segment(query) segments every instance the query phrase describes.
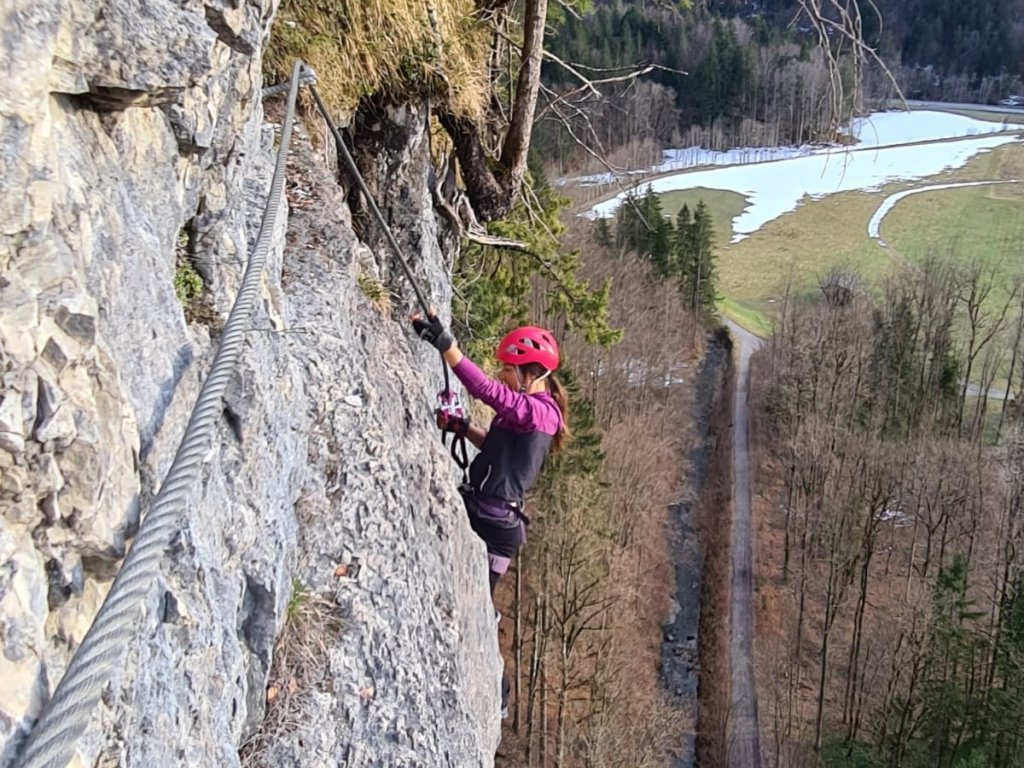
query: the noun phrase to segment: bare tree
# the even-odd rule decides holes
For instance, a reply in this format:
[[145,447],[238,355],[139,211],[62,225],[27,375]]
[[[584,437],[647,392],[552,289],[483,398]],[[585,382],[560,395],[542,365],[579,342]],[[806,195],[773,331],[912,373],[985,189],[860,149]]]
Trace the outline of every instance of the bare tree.
[[963,416],[972,373],[978,357],[996,335],[1003,329],[1009,309],[1014,303],[1019,286],[1015,283],[1003,301],[994,305],[990,299],[996,286],[1001,282],[994,267],[986,267],[976,262],[967,271],[964,285],[959,297],[965,312],[968,325],[965,358],[965,367],[961,392],[960,410],[956,425],[962,429]]
[[[837,133],[846,113],[844,106],[848,100],[855,113],[863,111],[864,64],[871,60],[883,73],[896,92],[902,96],[899,86],[888,67],[864,38],[861,3],[856,0],[800,0],[800,7],[813,26],[817,34],[820,48],[825,54],[829,75],[828,104],[833,133]],[[852,58],[852,77],[851,92],[847,93],[844,81],[841,57],[845,54]],[[867,5],[881,27],[882,16],[873,0],[868,0]]]
[[[526,0],[523,15],[523,41],[514,97],[506,125],[499,106],[492,99],[488,130],[504,133],[497,164],[489,157],[481,127],[467,116],[457,115],[442,105],[438,109],[438,118],[453,140],[470,203],[479,221],[491,221],[502,217],[510,211],[519,193],[526,171],[527,157],[540,87],[540,78],[548,0]],[[493,18],[506,13],[507,0],[496,2],[477,0],[478,11]],[[494,48],[504,45],[501,36],[494,35]]]

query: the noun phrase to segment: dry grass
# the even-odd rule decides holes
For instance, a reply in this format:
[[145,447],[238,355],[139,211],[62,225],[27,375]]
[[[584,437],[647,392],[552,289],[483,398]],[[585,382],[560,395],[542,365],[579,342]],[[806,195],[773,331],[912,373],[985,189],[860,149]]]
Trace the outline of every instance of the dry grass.
[[[1007,184],[923,192],[901,201],[885,218],[883,234],[890,246],[912,261],[919,263],[929,257],[939,254],[954,264],[969,264],[974,261],[997,268],[1008,284],[1020,271],[1018,251],[1024,232],[1024,184]],[[921,222],[929,222],[929,227],[921,227]]]
[[363,96],[382,91],[397,96],[420,94],[443,99],[458,113],[478,117],[488,95],[486,72],[489,38],[486,28],[476,16],[473,0],[283,0],[276,18],[264,62],[270,80],[286,80],[294,58],[302,58],[317,72],[320,89],[329,105],[340,110],[352,110]]
[[311,592],[296,580],[292,586],[292,594],[287,608],[285,625],[275,646],[266,695],[266,712],[260,727],[249,737],[239,752],[244,768],[271,768],[271,747],[284,734],[309,725],[301,720],[303,710],[302,695],[312,689],[323,689],[331,684],[328,675],[327,645],[342,631],[343,625],[333,602],[322,596]]
[[367,271],[360,271],[356,278],[356,283],[360,290],[369,301],[372,307],[381,315],[388,316],[391,310],[391,295],[386,286],[378,279]]

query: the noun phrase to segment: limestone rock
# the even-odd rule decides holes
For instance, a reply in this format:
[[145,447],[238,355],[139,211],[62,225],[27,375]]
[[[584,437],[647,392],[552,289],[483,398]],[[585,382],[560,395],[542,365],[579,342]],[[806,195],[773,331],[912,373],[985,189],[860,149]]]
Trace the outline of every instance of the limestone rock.
[[35,477],[35,489],[37,494],[44,496],[59,492],[64,485],[64,479],[60,472],[56,459],[52,454],[42,454],[33,461],[31,468]]
[[4,648],[0,658],[0,679],[4,680],[4,685],[0,687],[0,723],[19,723],[39,706],[41,693],[39,682],[45,674],[41,661],[45,642],[43,628],[47,611],[47,583],[44,564],[27,533],[19,533],[0,519],[0,608],[0,634],[4,639]]
[[4,494],[14,497],[20,496],[25,490],[28,477],[26,468],[16,465],[8,468],[0,475],[0,494]]
[[[488,594],[485,549],[469,528],[462,503],[455,490],[453,465],[434,435],[427,406],[419,419],[407,417],[407,408],[432,402],[439,382],[431,380],[437,353],[390,320],[375,314],[355,284],[353,262],[373,256],[353,236],[348,224],[322,212],[344,210],[340,190],[314,160],[308,145],[300,166],[318,197],[309,208],[291,212],[290,233],[299,243],[321,241],[320,248],[300,247],[286,253],[292,276],[285,288],[293,327],[317,327],[319,333],[298,336],[291,348],[304,364],[309,401],[315,406],[308,458],[313,471],[303,496],[303,518],[312,521],[302,531],[299,580],[318,593],[331,595],[346,620],[342,638],[328,649],[329,679],[337,681],[330,696],[307,695],[300,727],[289,730],[271,747],[269,765],[315,766],[313,755],[333,754],[360,768],[413,764],[444,766],[490,766],[499,739],[500,661],[494,615]],[[424,236],[420,269],[433,277],[443,262],[425,185],[423,176],[407,171],[380,202],[395,215],[408,216],[399,237]],[[401,164],[425,172],[423,133],[388,122],[390,150],[380,155],[390,172]],[[356,560],[360,563],[356,578],[338,579],[336,565]],[[411,289],[402,277],[389,286],[412,304]],[[431,293],[444,305],[451,298],[439,284]],[[350,407],[345,399],[357,397],[361,407]]]
[[207,0],[204,7],[207,22],[222,42],[239,53],[251,56],[259,46],[259,20],[255,16],[258,10],[251,4],[228,3],[223,0]]
[[[489,766],[497,743],[499,660],[483,548],[465,520],[449,459],[439,445],[425,405],[434,399],[436,355],[397,323],[370,310],[350,267],[359,258],[402,296],[409,292],[373,230],[364,245],[355,238],[341,191],[305,142],[290,169],[312,180],[319,204],[293,217],[290,233],[300,245],[284,252],[288,205],[282,201],[257,305],[214,437],[140,617],[76,751],[72,764],[134,767],[240,765],[239,748],[264,728],[267,685],[295,583],[341,616],[341,630],[323,632],[322,679],[298,697],[300,725],[271,744],[271,764],[295,766],[384,765]],[[172,463],[258,231],[273,169],[274,127],[263,124],[260,56],[277,2],[212,0],[10,0],[0,10],[0,65],[14,87],[0,87],[0,537],[0,677],[0,766],[11,757],[88,629],[126,550]],[[372,130],[361,129],[380,160],[375,186],[420,279],[440,307],[451,299],[428,188],[429,149],[421,112],[395,109]],[[183,235],[204,285],[207,324],[188,322],[173,289]],[[339,562],[357,564],[344,580],[335,575]]]
[[210,60],[215,34],[195,11],[183,13],[181,7],[167,0],[125,0],[114,5],[104,4],[102,13],[91,15],[90,2],[73,5],[71,19],[65,18],[68,30],[67,47],[61,46],[61,76],[67,79],[69,70],[77,69],[75,83],[79,82],[78,73],[101,104],[113,108],[156,105],[164,99],[173,99],[183,90],[201,79],[211,69]]
[[25,451],[25,436],[23,430],[20,392],[8,391],[0,402],[0,448],[12,455],[19,455]]
[[[73,592],[71,583],[58,586],[51,584],[47,597],[55,611],[49,615],[49,622],[47,626],[50,635],[55,637],[73,647],[81,642],[92,623],[92,620],[109,591],[110,584],[91,579],[83,579],[74,600],[68,600],[69,593]],[[64,600],[55,599],[54,592],[59,592]],[[56,579],[60,579],[62,575],[58,572]],[[71,576],[81,578],[72,572]]]

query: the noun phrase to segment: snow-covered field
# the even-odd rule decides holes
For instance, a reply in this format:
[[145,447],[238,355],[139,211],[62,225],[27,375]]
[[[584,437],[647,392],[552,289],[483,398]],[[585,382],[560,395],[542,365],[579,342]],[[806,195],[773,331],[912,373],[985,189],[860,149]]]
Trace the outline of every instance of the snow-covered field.
[[[620,179],[625,176],[656,174],[702,167],[760,163],[809,155],[815,151],[815,147],[807,145],[800,147],[766,147],[736,148],[725,151],[708,150],[696,146],[687,148],[663,150],[663,162],[642,170],[632,170],[619,175]],[[585,186],[614,183],[617,175],[610,173],[604,173],[563,180],[559,183],[573,182]]]
[[[969,137],[1020,129],[1019,125],[1002,122],[977,120],[966,116],[936,111],[918,111],[914,112],[892,111],[875,113],[865,117],[855,118],[844,132],[856,138],[858,147],[884,146],[962,137]],[[697,146],[663,150],[663,161],[648,168],[628,171],[620,176],[655,174],[704,167],[758,163],[811,155],[836,150],[835,146],[804,145],[797,147],[746,147],[720,151],[707,150]],[[572,182],[583,186],[612,183],[616,177],[611,172],[558,180],[560,184]]]
[[[860,142],[853,147],[789,148],[769,151],[782,154],[765,160],[745,161],[725,167],[674,174],[640,185],[637,190],[642,194],[649,186],[658,193],[702,187],[738,192],[745,196],[750,204],[733,222],[734,242],[742,239],[768,222],[794,209],[804,197],[818,198],[843,191],[875,189],[889,182],[927,177],[963,165],[974,155],[1001,145],[1018,141],[1020,136],[1003,132],[1007,126],[943,112],[920,111],[879,113],[854,121],[850,131]],[[702,165],[727,162],[726,157],[755,156],[763,150],[741,149],[726,153],[709,153]],[[595,206],[587,214],[592,218],[612,216],[621,202],[621,195]]]
[[935,140],[970,137],[1015,130],[1022,126],[1004,122],[986,121],[952,113],[922,110],[913,112],[895,111],[877,113],[853,120],[850,130],[845,131],[858,141],[858,147],[869,146],[885,146]]

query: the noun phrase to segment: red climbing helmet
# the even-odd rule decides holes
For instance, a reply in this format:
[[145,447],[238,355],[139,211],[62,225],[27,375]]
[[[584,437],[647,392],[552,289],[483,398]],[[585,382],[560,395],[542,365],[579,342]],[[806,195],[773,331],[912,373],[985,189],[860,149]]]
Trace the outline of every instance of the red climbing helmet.
[[503,363],[519,366],[536,362],[550,372],[558,368],[559,356],[557,343],[550,332],[539,327],[525,326],[509,332],[502,340],[497,348],[496,357]]

